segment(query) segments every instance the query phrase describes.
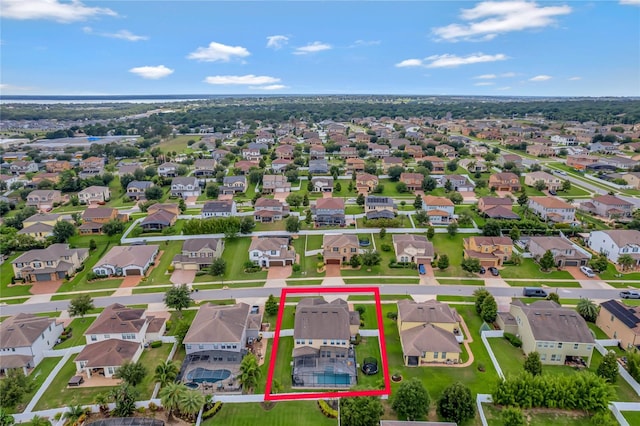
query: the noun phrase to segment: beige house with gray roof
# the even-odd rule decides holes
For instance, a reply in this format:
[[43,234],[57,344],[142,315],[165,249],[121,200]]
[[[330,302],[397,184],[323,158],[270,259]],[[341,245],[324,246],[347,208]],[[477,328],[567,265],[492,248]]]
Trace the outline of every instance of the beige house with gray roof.
[[93,269],[94,273],[100,276],[119,276],[144,275],[154,261],[158,253],[159,249],[159,245],[139,245],[135,246],[115,246],[97,262]]
[[586,366],[590,365],[595,341],[592,333],[585,321],[577,312],[572,309],[562,307],[553,301],[541,300],[528,305],[517,299],[511,303],[509,312],[514,318],[517,325],[517,335],[523,341],[522,348],[525,354],[537,351],[543,364],[560,365],[567,363],[579,363],[582,359]]
[[323,256],[325,264],[339,264],[349,262],[353,256],[359,254],[359,245],[358,236],[351,234],[325,234],[323,237]]
[[54,281],[63,279],[67,276],[72,276],[87,258],[89,254],[88,249],[70,249],[68,244],[62,244],[60,243],[51,245],[45,249],[36,249],[28,251],[12,261],[13,272],[15,277],[29,282],[48,281]]
[[172,263],[175,269],[192,270],[201,270],[210,267],[214,260],[222,256],[224,248],[224,240],[216,238],[197,238],[184,241],[181,253],[174,256]]
[[429,265],[433,261],[434,253],[433,245],[426,237],[412,234],[393,234],[393,244],[396,255],[396,260],[399,262],[409,262],[419,264],[425,264]]
[[294,249],[289,247],[289,238],[265,237],[263,238],[254,238],[251,243],[249,250],[249,259],[256,264],[263,267],[292,265],[296,259],[296,254]]

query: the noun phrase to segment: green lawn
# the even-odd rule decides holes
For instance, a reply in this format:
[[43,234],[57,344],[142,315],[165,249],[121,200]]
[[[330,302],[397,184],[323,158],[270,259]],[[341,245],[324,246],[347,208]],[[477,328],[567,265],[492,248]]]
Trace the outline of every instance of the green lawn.
[[[590,424],[590,416],[579,411],[569,413],[562,411],[552,412],[537,410],[523,410],[524,414],[528,421],[527,426],[581,426]],[[487,404],[483,404],[483,410],[490,426],[504,426],[500,414],[500,408]]]
[[[412,278],[409,277],[405,278],[384,278],[384,284],[419,284],[419,278]],[[342,280],[347,284],[373,285],[371,278],[346,278]]]
[[285,220],[281,220],[276,222],[268,223],[264,223],[256,222],[256,225],[254,229],[254,232],[263,231],[284,231],[285,229]]
[[57,345],[55,345],[54,349],[63,349],[75,346],[82,345],[86,344],[86,339],[84,333],[94,321],[96,319],[93,317],[86,317],[84,318],[77,318],[73,319],[69,325],[72,329],[72,337],[61,343]]
[[463,258],[463,239],[474,234],[459,234],[452,237],[447,234],[435,234],[432,240],[431,240],[434,246],[434,250],[439,256],[444,254],[448,255],[450,266],[443,271],[435,268],[435,276],[459,276],[463,277],[466,276],[473,277],[476,275],[464,272],[460,266]]
[[225,248],[222,257],[225,259],[227,267],[223,278],[228,281],[258,279],[266,279],[267,275],[267,271],[261,271],[253,273],[244,273],[244,263],[249,260],[248,255],[249,249],[251,242],[251,238],[234,238],[233,240],[225,239]]
[[324,279],[313,279],[311,280],[286,280],[287,286],[318,286],[322,284],[323,280]]
[[167,274],[167,270],[175,255],[180,254],[182,248],[183,241],[165,241],[165,244],[160,243],[159,250],[163,252],[160,258],[155,260],[155,265],[146,278],[142,280],[141,285],[147,285],[170,284],[170,274]]
[[504,278],[520,278],[561,279],[573,280],[572,275],[566,271],[558,271],[544,272],[540,270],[540,266],[532,259],[526,258],[522,260],[522,264],[517,266],[515,265],[508,265],[500,270],[500,275]]
[[205,426],[222,425],[229,426],[243,426],[250,425],[273,426],[288,426],[292,425],[301,426],[334,426],[338,424],[337,419],[330,419],[324,416],[320,411],[315,401],[296,401],[292,402],[277,402],[271,410],[265,410],[259,403],[228,404],[224,404],[221,410],[212,418],[202,423]]
[[140,384],[135,387],[140,391],[140,398],[138,399],[145,400],[151,398],[155,384],[153,378],[155,367],[163,361],[167,360],[169,354],[173,345],[171,344],[164,344],[158,348],[149,348],[145,349],[140,357],[139,362],[143,364],[147,369],[148,373]]
[[0,289],[0,297],[8,297],[30,295],[29,288],[30,290],[31,285],[23,285],[19,284],[15,285],[11,285],[11,278],[14,276],[11,262],[21,255],[23,253],[16,253],[10,257],[0,265],[0,278],[1,282]]
[[[372,357],[377,360],[379,370],[377,374],[368,376],[363,373],[361,367],[357,372],[357,382],[359,389],[366,389],[370,390],[377,389],[379,384],[383,379],[383,375],[378,337],[363,337],[361,343],[355,347],[356,357],[356,362],[362,367],[365,358]],[[366,328],[372,328],[372,326],[367,323]],[[375,313],[373,309],[371,309],[371,314]],[[374,305],[367,305],[372,307]]]
[[326,273],[317,271],[317,264],[321,261],[315,256],[304,257],[306,236],[297,236],[299,237],[293,240],[293,246],[299,258],[300,271],[292,273],[291,278],[321,277]]
[[640,411],[628,412],[630,411],[621,412],[623,413],[624,418],[628,421],[630,425],[636,425],[640,424]]
[[[345,269],[341,270],[341,275],[346,277],[361,276],[365,276],[369,275],[374,276],[407,276],[418,277],[418,272],[416,269],[406,268],[393,268],[389,267],[389,262],[395,258],[395,253],[393,249],[392,234],[386,234],[384,238],[380,238],[380,234],[373,234],[376,249],[381,256],[381,261],[379,265],[375,265],[370,267],[362,265],[359,269]],[[391,250],[389,251],[382,251],[382,245],[384,244],[390,246]],[[366,237],[370,238],[369,233]]]
[[202,137],[194,135],[180,135],[176,136],[171,136],[163,140],[158,146],[163,152],[171,152],[175,151],[178,153],[187,153],[192,151],[192,148],[187,148],[189,147],[188,142],[190,140],[194,140],[197,142],[192,145],[193,149],[197,149],[198,141],[200,141]]
[[275,367],[274,370],[273,380],[277,380],[281,385],[284,392],[289,392],[292,390],[291,369],[290,363],[292,360],[292,353],[294,345],[293,337],[280,337],[278,340],[278,344]]
[[[66,293],[68,294],[53,295],[50,300],[52,301],[59,300],[66,300],[73,299],[79,296],[79,294],[71,293]],[[111,291],[100,291],[96,292],[87,293],[93,298],[98,297],[103,297],[112,295],[115,292]],[[117,281],[119,286],[122,280],[111,280],[113,281]]]
[[[606,281],[613,280],[626,280],[631,281],[640,282],[640,272],[636,272],[622,273],[618,272],[613,264],[609,263],[606,270],[598,274],[601,279]],[[616,276],[620,274],[622,276]]]
[[323,235],[307,235],[307,250],[311,251],[312,250],[317,250],[322,248],[323,240]]
[[83,265],[83,270],[79,272],[69,281],[62,284],[58,291],[59,292],[81,291],[86,290],[110,288],[114,288],[114,282],[110,280],[106,280],[108,287],[101,287],[100,280],[89,283],[86,279],[87,273],[91,271],[93,267],[108,251],[112,246],[117,245],[120,237],[117,235],[110,237],[103,235],[89,236],[75,236],[70,238],[69,242],[71,247],[78,248],[88,248],[92,238],[97,244],[97,249],[90,253]]
[[36,368],[29,374],[29,378],[33,384],[33,389],[25,395],[22,400],[24,402],[17,407],[16,408],[15,412],[22,412],[28,403],[29,403],[44,381],[62,358],[63,357],[57,357],[53,358],[44,358]]
[[472,218],[475,222],[478,227],[483,227],[486,222],[485,218],[479,215],[477,211],[473,210],[471,206],[465,205],[458,205],[454,207],[455,214],[459,214],[463,212],[467,212]]
[[579,288],[580,286],[579,282],[575,281],[550,282],[546,283],[543,281],[515,281],[507,279],[506,281],[510,286],[519,287],[541,287],[545,285],[556,287],[566,287]]

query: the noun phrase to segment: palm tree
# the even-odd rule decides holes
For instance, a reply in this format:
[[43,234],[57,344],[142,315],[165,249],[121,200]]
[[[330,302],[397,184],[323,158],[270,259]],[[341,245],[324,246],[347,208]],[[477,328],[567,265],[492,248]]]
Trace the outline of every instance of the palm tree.
[[258,364],[257,359],[253,354],[249,353],[242,359],[240,367],[240,371],[239,380],[243,387],[243,391],[249,392],[256,386],[258,381],[261,376],[261,371]]
[[37,415],[33,417],[29,423],[29,426],[51,426],[51,424],[49,420],[43,417]]
[[597,305],[593,301],[589,299],[584,298],[579,300],[577,304],[577,311],[586,321],[590,322],[594,322],[597,318],[599,309]]
[[169,383],[174,381],[177,377],[178,371],[177,365],[171,361],[163,361],[156,367],[155,371],[154,380],[160,383],[162,387]]
[[108,405],[109,399],[109,398],[106,394],[102,393],[99,394],[94,397],[94,404],[98,405],[99,407],[100,412],[104,414],[108,413],[109,409]]
[[15,420],[13,416],[7,412],[4,408],[0,407],[0,426],[10,426],[15,424]]
[[67,411],[63,414],[63,418],[68,421],[69,424],[73,424],[78,421],[79,418],[83,415],[85,411],[84,408],[80,405],[70,405]]
[[205,403],[205,397],[200,393],[196,391],[187,391],[179,398],[179,411],[187,415],[192,419],[195,419],[195,417],[198,413]]
[[168,420],[171,416],[173,410],[178,409],[180,405],[180,401],[185,393],[188,392],[188,388],[184,384],[180,383],[170,382],[163,388],[161,390],[159,394],[161,401],[163,407],[168,411],[167,416]]
[[622,268],[623,272],[629,269],[635,262],[635,261],[632,256],[628,254],[623,254],[625,255],[621,255],[618,259],[618,263]]

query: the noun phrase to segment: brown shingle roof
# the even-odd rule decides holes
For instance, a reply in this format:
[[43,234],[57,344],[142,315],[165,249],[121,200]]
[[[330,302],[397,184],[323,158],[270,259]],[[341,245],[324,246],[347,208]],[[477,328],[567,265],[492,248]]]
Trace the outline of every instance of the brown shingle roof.
[[433,300],[420,303],[404,299],[398,302],[398,321],[405,322],[436,323],[456,323],[460,322],[460,317],[455,309],[444,303]]
[[351,335],[349,326],[350,322],[348,306],[344,300],[338,299],[329,303],[319,298],[307,298],[301,300],[298,304],[296,308],[294,331],[294,339],[324,339],[349,340]]
[[339,209],[344,210],[345,206],[343,198],[322,198],[317,200],[316,205],[316,209],[335,209],[335,210]]
[[6,348],[29,347],[34,343],[51,324],[55,324],[56,320],[51,318],[38,316],[31,314],[21,313],[17,315],[7,318],[0,325],[0,348],[4,349]]
[[540,205],[546,208],[563,209],[575,209],[572,205],[560,199],[553,197],[531,196],[533,197],[529,197],[529,201]]
[[528,305],[519,300],[515,300],[512,305],[520,307],[527,318],[535,340],[540,341],[574,342],[581,343],[595,343],[594,338],[584,319],[575,311],[568,308],[564,308],[552,301],[538,301]]
[[158,245],[140,245],[136,246],[114,246],[96,265],[96,267],[107,264],[116,266],[117,267],[125,267],[131,265],[143,267],[153,256],[158,251],[159,247]]
[[133,360],[135,354],[142,344],[134,341],[127,341],[116,339],[109,339],[87,345],[76,357],[74,361],[87,361],[85,367],[92,368],[115,366],[121,366],[124,362]]
[[145,317],[145,309],[133,309],[117,303],[115,303],[105,308],[104,310],[85,332],[84,335],[101,334],[110,334],[137,333],[141,330],[147,321]]
[[216,305],[209,303],[200,307],[189,330],[184,338],[183,343],[196,343],[237,342],[241,344],[240,340],[246,327],[250,308],[249,304],[241,303],[233,305]]
[[432,324],[425,324],[425,325],[402,331],[400,334],[404,356],[421,356],[425,352],[437,352],[458,353],[462,352],[460,346],[455,337],[451,332],[442,329]]

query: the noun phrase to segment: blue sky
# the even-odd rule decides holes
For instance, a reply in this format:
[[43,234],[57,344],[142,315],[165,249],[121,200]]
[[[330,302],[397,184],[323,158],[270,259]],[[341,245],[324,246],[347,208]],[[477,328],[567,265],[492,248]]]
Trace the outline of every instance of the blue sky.
[[640,96],[640,0],[582,1],[363,1],[326,1],[252,2],[192,1],[4,0],[0,3],[1,93],[33,95],[150,94],[372,94],[538,96]]

